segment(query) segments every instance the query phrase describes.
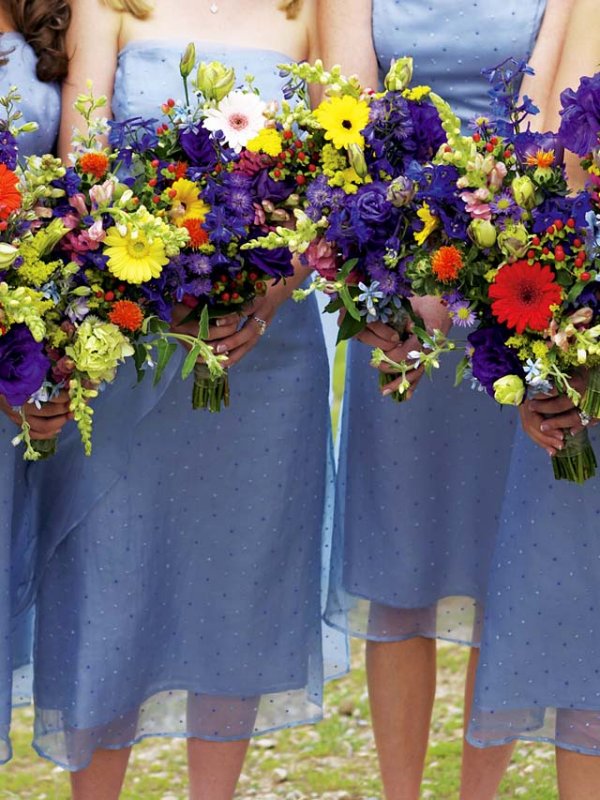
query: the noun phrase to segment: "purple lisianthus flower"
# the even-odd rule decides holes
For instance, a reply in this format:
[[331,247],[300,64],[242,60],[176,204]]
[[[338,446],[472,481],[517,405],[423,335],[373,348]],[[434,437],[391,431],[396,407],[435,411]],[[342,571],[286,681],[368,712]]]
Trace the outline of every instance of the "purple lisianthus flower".
[[387,184],[377,183],[372,183],[361,186],[356,194],[356,201],[355,208],[360,217],[364,222],[369,223],[381,224],[389,218],[393,208],[392,204],[387,198]]
[[194,128],[181,131],[179,135],[179,141],[182,148],[193,166],[205,170],[210,171],[215,165],[217,159],[213,142],[210,133],[201,125],[196,125]]
[[41,387],[51,365],[50,361],[43,351],[43,344],[36,342],[26,325],[20,324],[12,327],[4,336],[0,337],[0,392],[11,406],[21,406]]
[[266,200],[275,204],[279,204],[285,201],[293,192],[296,187],[292,181],[288,180],[276,180],[270,177],[268,169],[262,169],[255,176],[253,182],[253,192],[255,197],[260,201]]
[[582,77],[577,90],[567,89],[562,92],[560,97],[562,105],[561,115],[562,119],[558,135],[565,148],[582,157],[591,152],[599,144],[600,124],[600,73],[596,73],[593,77]]
[[291,253],[288,248],[277,248],[270,250],[258,247],[245,252],[245,260],[247,265],[263,272],[267,275],[278,280],[283,277],[288,277],[294,274],[294,270]]
[[490,396],[494,398],[494,390],[493,385],[495,381],[507,375],[513,374],[523,377],[524,373],[520,362],[514,351],[505,344],[510,335],[508,331],[500,326],[491,326],[493,327],[482,328],[470,334],[467,339],[472,346],[471,364],[473,376],[480,382]]
[[17,141],[14,136],[7,130],[2,130],[0,133],[0,163],[3,163],[9,170],[13,170],[17,167],[18,151]]
[[550,132],[540,133],[529,130],[518,133],[514,138],[513,142],[515,149],[515,153],[521,164],[526,164],[529,156],[535,157],[538,151],[549,152],[554,151],[554,165],[561,165],[564,160],[564,147],[557,134]]

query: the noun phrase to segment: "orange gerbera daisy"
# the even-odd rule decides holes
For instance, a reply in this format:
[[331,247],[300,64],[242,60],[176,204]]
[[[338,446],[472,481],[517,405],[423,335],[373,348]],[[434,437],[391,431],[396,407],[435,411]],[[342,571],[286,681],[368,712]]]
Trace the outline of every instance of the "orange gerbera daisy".
[[542,168],[549,168],[554,164],[555,156],[554,150],[547,151],[539,150],[534,154],[528,154],[526,161],[527,165]]
[[16,174],[7,168],[5,164],[0,164],[0,220],[7,220],[11,213],[21,207],[21,194],[17,188],[18,178]]
[[183,225],[187,230],[190,236],[190,241],[189,245],[195,250],[208,243],[209,239],[208,233],[207,233],[202,224],[202,220],[197,218],[188,218],[183,221]]
[[433,272],[440,281],[447,283],[456,280],[460,271],[463,266],[463,260],[461,252],[454,246],[443,246],[433,254],[431,261]]
[[131,301],[125,300],[116,301],[108,316],[109,320],[114,324],[121,328],[132,332],[140,329],[144,319],[144,315],[139,305]]
[[499,322],[504,322],[510,328],[521,334],[527,328],[536,331],[543,331],[549,324],[552,318],[552,306],[560,304],[562,299],[562,288],[556,283],[554,274],[548,266],[543,266],[538,262],[531,264],[527,261],[521,260],[500,268],[493,283],[489,288],[489,296],[493,299],[492,312]]
[[104,153],[94,152],[89,152],[82,155],[79,160],[79,164],[81,169],[84,173],[89,174],[99,180],[106,174],[109,166],[109,159]]

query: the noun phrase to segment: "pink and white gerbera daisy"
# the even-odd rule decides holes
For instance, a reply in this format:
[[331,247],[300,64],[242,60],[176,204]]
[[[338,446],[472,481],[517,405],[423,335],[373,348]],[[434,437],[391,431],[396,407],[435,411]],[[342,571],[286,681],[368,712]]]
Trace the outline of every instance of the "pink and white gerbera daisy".
[[228,145],[238,153],[250,139],[254,138],[265,125],[266,119],[264,115],[266,104],[256,94],[239,91],[233,91],[222,100],[216,109],[206,109],[204,124],[205,128],[213,132],[221,131]]

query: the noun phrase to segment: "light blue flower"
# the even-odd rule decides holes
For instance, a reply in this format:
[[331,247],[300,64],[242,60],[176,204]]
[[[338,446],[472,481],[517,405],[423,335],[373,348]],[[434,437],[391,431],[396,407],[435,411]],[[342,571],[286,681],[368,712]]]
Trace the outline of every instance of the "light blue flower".
[[379,281],[373,281],[371,285],[368,286],[362,282],[359,282],[358,287],[361,291],[357,298],[359,302],[364,303],[366,307],[367,319],[369,322],[377,320],[378,312],[376,306],[380,305],[380,301],[385,297],[384,293],[377,290],[379,286]]

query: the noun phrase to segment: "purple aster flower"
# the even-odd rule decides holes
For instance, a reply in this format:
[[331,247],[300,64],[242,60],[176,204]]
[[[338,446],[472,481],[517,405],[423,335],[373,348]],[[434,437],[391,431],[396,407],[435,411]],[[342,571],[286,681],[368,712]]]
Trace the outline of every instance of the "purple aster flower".
[[18,148],[16,138],[7,130],[0,130],[0,163],[3,163],[9,170],[13,170],[17,167],[18,153]]
[[25,325],[19,324],[12,327],[5,335],[0,337],[0,392],[6,399],[11,406],[21,406],[41,387],[51,365],[50,361],[43,351],[43,344],[35,341],[29,330]]
[[206,255],[192,254],[187,256],[186,261],[186,265],[190,272],[199,276],[205,276],[210,275],[212,268],[210,260]]
[[561,115],[562,119],[559,131],[559,136],[563,144],[567,149],[581,157],[585,156],[598,146],[600,130],[600,73],[596,73],[593,77],[582,77],[577,90],[567,89],[562,92],[560,97],[562,105]]
[[185,287],[185,293],[194,296],[192,297],[206,296],[210,295],[213,287],[213,284],[211,280],[207,278],[196,278],[188,283]]
[[494,397],[493,383],[500,378],[510,374],[514,374],[523,377],[523,372],[521,364],[514,350],[506,346],[506,342],[510,335],[506,329],[497,325],[492,327],[482,328],[468,335],[468,340],[473,348],[471,359],[472,374],[482,385],[490,396]]
[[500,216],[513,216],[516,212],[520,219],[522,208],[518,207],[510,190],[504,190],[492,199],[489,204],[493,213]]
[[448,304],[448,310],[454,324],[459,327],[470,327],[475,323],[477,318],[468,300],[461,300]]
[[367,270],[374,283],[378,283],[378,290],[387,296],[394,296],[399,294],[402,286],[401,276],[396,272],[389,269],[380,262],[377,264],[368,265]]

